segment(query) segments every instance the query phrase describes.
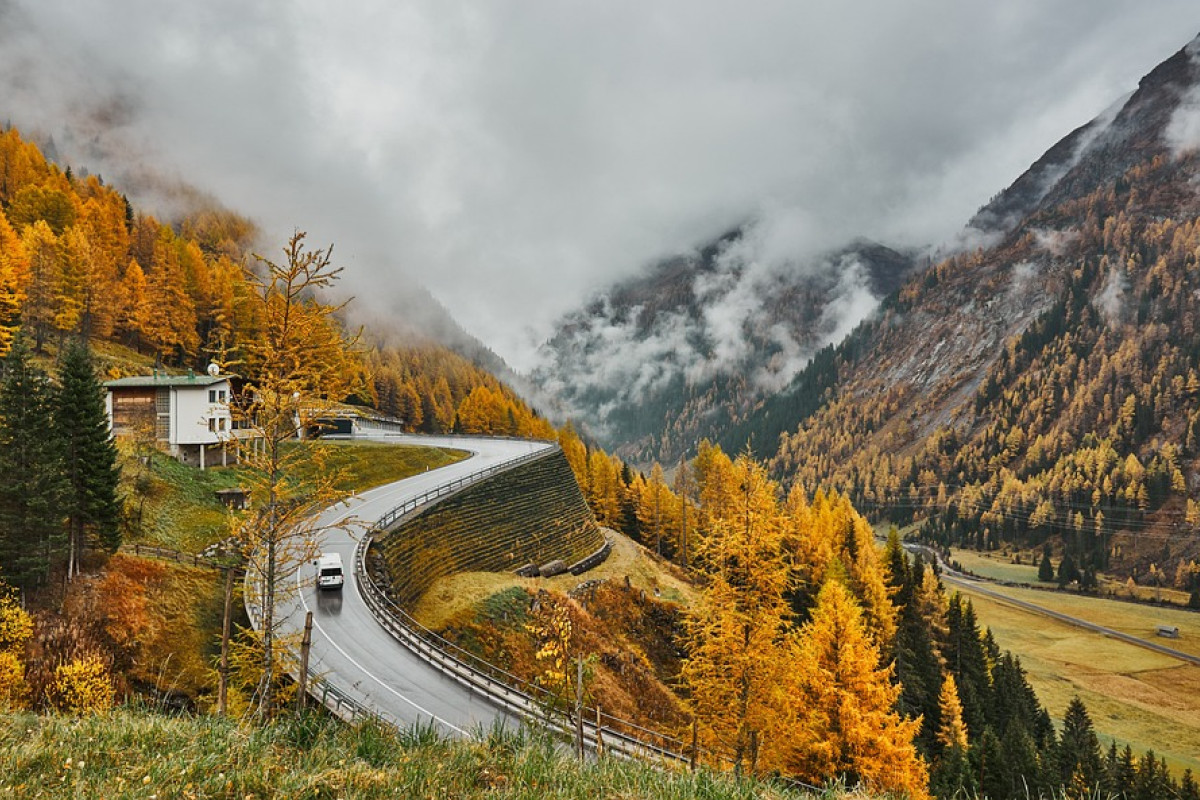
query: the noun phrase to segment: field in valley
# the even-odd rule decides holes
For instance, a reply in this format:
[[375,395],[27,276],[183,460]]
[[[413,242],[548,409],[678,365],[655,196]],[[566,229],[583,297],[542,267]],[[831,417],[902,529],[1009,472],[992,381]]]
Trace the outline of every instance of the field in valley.
[[[1058,722],[1070,700],[1077,694],[1086,705],[1106,747],[1110,738],[1132,746],[1136,752],[1150,749],[1167,758],[1174,770],[1200,772],[1200,666],[1002,603],[967,588],[960,589],[973,601],[981,627],[990,627],[1000,647],[1018,655],[1039,698]],[[992,585],[991,590],[1200,657],[1200,613],[1062,593]],[[1156,637],[1157,625],[1178,625],[1181,634],[1177,640]]]

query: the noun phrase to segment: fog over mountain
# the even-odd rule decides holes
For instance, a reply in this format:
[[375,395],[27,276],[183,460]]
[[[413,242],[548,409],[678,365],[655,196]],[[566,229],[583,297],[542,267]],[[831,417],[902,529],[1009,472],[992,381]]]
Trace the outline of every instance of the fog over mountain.
[[[519,367],[526,367],[552,321],[599,289],[753,219],[773,232],[769,244],[793,259],[824,253],[861,236],[902,248],[946,241],[987,200],[1080,120],[1092,119],[1200,27],[1200,6],[1180,0],[1138,4],[1108,0],[966,4],[945,0],[803,4],[775,2],[556,3],[545,0],[328,4],[312,2],[166,4],[129,0],[84,4],[62,0],[0,0],[0,119],[54,142],[61,162],[87,165],[143,201],[167,197],[158,188],[179,176],[255,219],[276,239],[304,227],[314,243],[333,242],[360,303],[381,310],[415,281],[427,286],[463,325]],[[1173,135],[1187,142],[1196,134],[1183,119]]]

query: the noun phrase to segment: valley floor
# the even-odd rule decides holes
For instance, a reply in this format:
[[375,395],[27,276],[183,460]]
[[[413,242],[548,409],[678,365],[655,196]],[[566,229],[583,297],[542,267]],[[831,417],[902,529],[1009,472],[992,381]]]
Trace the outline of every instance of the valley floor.
[[[1018,655],[1039,698],[1054,718],[1059,720],[1071,699],[1078,694],[1085,704],[1106,747],[1109,740],[1130,744],[1135,752],[1152,749],[1160,756],[1165,756],[1174,771],[1200,771],[1200,666],[1067,624],[997,600],[967,586],[955,586],[972,599],[981,627],[990,627],[1000,648]],[[988,585],[987,589],[1153,642],[1158,624],[1179,625],[1180,638],[1157,641],[1181,652],[1200,655],[1200,613],[1057,592]]]

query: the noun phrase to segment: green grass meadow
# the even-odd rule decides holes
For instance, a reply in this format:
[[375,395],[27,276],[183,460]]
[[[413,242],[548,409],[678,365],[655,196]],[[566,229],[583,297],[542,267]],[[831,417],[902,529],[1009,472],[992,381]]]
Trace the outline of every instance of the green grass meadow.
[[[210,467],[204,471],[183,464],[158,451],[150,455],[148,465],[127,451],[122,458],[123,484],[127,516],[131,519],[133,528],[126,542],[157,545],[186,552],[196,552],[229,536],[229,512],[214,494],[217,490],[242,486],[247,477],[240,467]],[[320,448],[323,452],[325,470],[342,472],[343,479],[336,488],[346,492],[359,492],[454,462],[466,457],[465,451],[373,442],[332,441],[296,442],[288,447]]]

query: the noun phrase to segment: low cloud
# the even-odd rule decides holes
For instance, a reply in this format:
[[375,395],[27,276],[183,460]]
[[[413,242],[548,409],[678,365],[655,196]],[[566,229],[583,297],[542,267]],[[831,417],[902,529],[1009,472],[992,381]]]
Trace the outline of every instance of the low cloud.
[[[689,273],[663,286],[631,293],[644,299],[636,305],[614,305],[613,296],[631,297],[628,287],[597,299],[561,321],[558,336],[541,350],[533,379],[550,393],[567,401],[566,412],[585,420],[602,436],[610,414],[654,402],[665,393],[706,386],[715,379],[745,380],[739,396],[744,401],[784,388],[821,347],[838,342],[879,307],[880,298],[872,288],[869,269],[854,255],[816,256],[781,261],[775,231],[752,225],[739,237],[727,243],[706,268],[694,256]],[[656,302],[655,292],[669,292],[677,301],[663,305]]]
[[[1193,151],[1200,148],[1200,86],[1193,86],[1181,99],[1164,132],[1166,142],[1176,156]],[[1188,53],[1194,64],[1200,64],[1200,36],[1187,46]]]
[[[1065,133],[1095,115],[1200,28],[1195,0],[1135,4],[1114,0],[967,4],[945,0],[827,4],[674,0],[652,5],[625,0],[583,5],[540,0],[360,2],[350,9],[313,0],[160,4],[123,0],[92,4],[63,0],[0,0],[0,119],[55,140],[63,159],[97,172],[151,203],[171,194],[155,189],[185,180],[258,221],[269,239],[281,240],[297,225],[316,243],[334,242],[357,302],[387,312],[392,297],[419,281],[464,325],[519,368],[531,364],[535,344],[555,319],[604,286],[752,218],[763,222],[764,246],[802,257],[860,236],[903,246],[946,242],[981,205]],[[1180,141],[1192,141],[1192,123],[1180,123]]]
[[1109,327],[1116,327],[1121,323],[1122,313],[1125,306],[1125,299],[1128,288],[1128,279],[1124,272],[1119,264],[1114,264],[1109,268],[1100,291],[1093,300],[1093,305],[1101,313]]

